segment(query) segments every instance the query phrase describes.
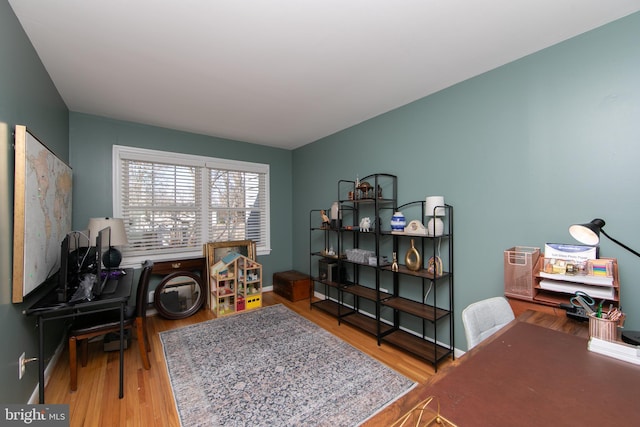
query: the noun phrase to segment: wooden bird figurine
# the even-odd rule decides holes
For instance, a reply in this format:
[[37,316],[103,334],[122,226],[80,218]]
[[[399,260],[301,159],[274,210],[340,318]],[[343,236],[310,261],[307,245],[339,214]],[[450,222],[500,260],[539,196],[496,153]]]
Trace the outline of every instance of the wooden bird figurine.
[[321,210],[322,226],[324,228],[328,228],[330,224],[330,221],[327,215],[326,214],[325,210]]

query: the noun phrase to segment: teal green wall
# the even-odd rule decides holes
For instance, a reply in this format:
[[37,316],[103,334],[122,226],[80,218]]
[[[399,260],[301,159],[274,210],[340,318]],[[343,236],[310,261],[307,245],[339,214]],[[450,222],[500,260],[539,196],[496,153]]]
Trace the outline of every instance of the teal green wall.
[[[294,152],[68,112],[6,0],[0,0],[0,225],[0,347],[0,402],[26,402],[37,383],[36,365],[30,365],[23,380],[17,380],[17,357],[24,351],[29,357],[37,354],[37,339],[34,321],[20,314],[26,304],[11,304],[13,205],[13,127],[24,123],[74,170],[74,228],[83,228],[89,217],[111,213],[111,145],[119,144],[267,163],[271,165],[272,254],[261,259],[268,280],[272,272],[292,268],[308,270],[309,210],[329,207],[337,195],[336,181],[383,171],[399,175],[399,203],[442,194],[455,208],[455,247],[456,347],[466,348],[460,318],[461,309],[472,301],[503,293],[503,250],[515,245],[543,246],[545,242],[572,242],[566,228],[572,223],[604,217],[609,233],[635,249],[640,248],[640,234],[634,220],[640,208],[638,193],[640,175],[632,168],[640,154],[640,13],[631,16],[462,83],[304,147]],[[640,329],[640,288],[635,282],[640,275],[640,260],[604,238],[600,254],[618,258],[627,328]],[[52,328],[47,338],[48,357],[61,337],[61,329]]]
[[70,116],[70,162],[74,172],[73,229],[84,229],[91,217],[112,216],[112,145],[121,145],[261,163],[270,165],[271,231],[271,254],[267,256],[259,256],[258,261],[263,264],[264,286],[270,286],[273,272],[290,269],[292,256],[292,198],[291,169],[292,151],[211,137],[162,128],[114,120],[72,112]]
[[[29,299],[21,304],[12,304],[13,204],[14,169],[13,133],[16,124],[24,125],[62,159],[68,162],[68,111],[9,5],[6,0],[0,0],[0,236],[0,403],[19,403],[27,401],[37,384],[37,363],[30,363],[22,380],[18,380],[18,358],[23,351],[27,357],[35,357],[37,353],[37,333],[34,319],[25,317],[21,312],[34,298]],[[51,355],[61,337],[60,325],[53,325],[47,337],[47,358]]]
[[[640,149],[640,13],[628,17],[489,72],[296,150],[293,159],[294,268],[308,270],[309,210],[329,207],[337,196],[337,179],[352,179],[376,172],[386,172],[398,175],[399,204],[422,199],[428,195],[443,195],[455,211],[455,347],[466,348],[460,314],[464,307],[473,301],[503,293],[503,251],[515,245],[543,247],[546,242],[576,243],[567,232],[569,224],[587,222],[599,216],[607,221],[607,233],[640,251],[640,233],[637,220],[640,209],[640,175],[637,168]],[[640,329],[640,259],[602,237],[601,256],[619,258],[622,304],[627,314],[627,328]]]

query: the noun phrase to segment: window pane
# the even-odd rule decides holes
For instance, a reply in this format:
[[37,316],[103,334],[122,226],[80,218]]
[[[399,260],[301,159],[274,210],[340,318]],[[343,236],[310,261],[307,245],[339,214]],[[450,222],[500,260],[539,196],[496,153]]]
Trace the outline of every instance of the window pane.
[[200,170],[196,167],[128,160],[122,163],[122,215],[128,228],[129,244],[124,256],[150,252],[157,253],[167,251],[201,248],[200,229]]
[[159,254],[170,254],[178,252],[201,253],[202,245],[207,242],[251,239],[255,242],[258,253],[269,253],[268,165],[208,158],[198,156],[119,146],[114,146],[114,174],[116,181],[114,188],[114,216],[124,218],[130,244],[123,251],[123,256],[137,259]]
[[251,172],[209,169],[210,187],[210,195],[209,237],[211,241],[228,240],[241,240],[250,239],[256,242],[257,247],[265,245],[265,235],[260,228],[266,225],[261,219],[264,215],[260,212],[265,203],[266,194],[263,190],[264,174]]

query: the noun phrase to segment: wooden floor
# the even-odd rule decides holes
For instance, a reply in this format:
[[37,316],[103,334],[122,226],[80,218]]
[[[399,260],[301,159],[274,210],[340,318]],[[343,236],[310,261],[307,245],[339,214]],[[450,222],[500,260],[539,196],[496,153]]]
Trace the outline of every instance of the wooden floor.
[[[151,317],[148,324],[151,342],[151,370],[145,371],[142,367],[136,341],[125,353],[125,392],[123,400],[118,398],[119,359],[117,351],[105,353],[102,349],[102,343],[91,343],[89,351],[89,362],[87,366],[78,368],[78,391],[70,392],[69,383],[68,350],[64,351],[52,373],[51,378],[46,388],[46,403],[70,404],[71,426],[180,426],[167,373],[161,344],[158,336],[159,332],[188,325],[212,318],[211,313],[204,309],[189,318],[181,320],[167,320],[160,317]],[[374,337],[346,324],[338,325],[336,319],[316,309],[310,310],[308,300],[292,303],[268,291],[263,296],[263,305],[283,304],[366,353],[416,382],[424,383],[435,374],[433,366],[387,344],[378,346]]]

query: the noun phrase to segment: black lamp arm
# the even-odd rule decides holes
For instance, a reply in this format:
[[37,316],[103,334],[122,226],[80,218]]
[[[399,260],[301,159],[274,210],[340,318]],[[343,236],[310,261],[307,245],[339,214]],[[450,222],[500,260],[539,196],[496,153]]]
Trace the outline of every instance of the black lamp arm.
[[625,249],[626,249],[635,255],[639,257],[640,257],[640,253],[634,250],[617,240],[608,235],[601,227],[600,232],[612,241]]

